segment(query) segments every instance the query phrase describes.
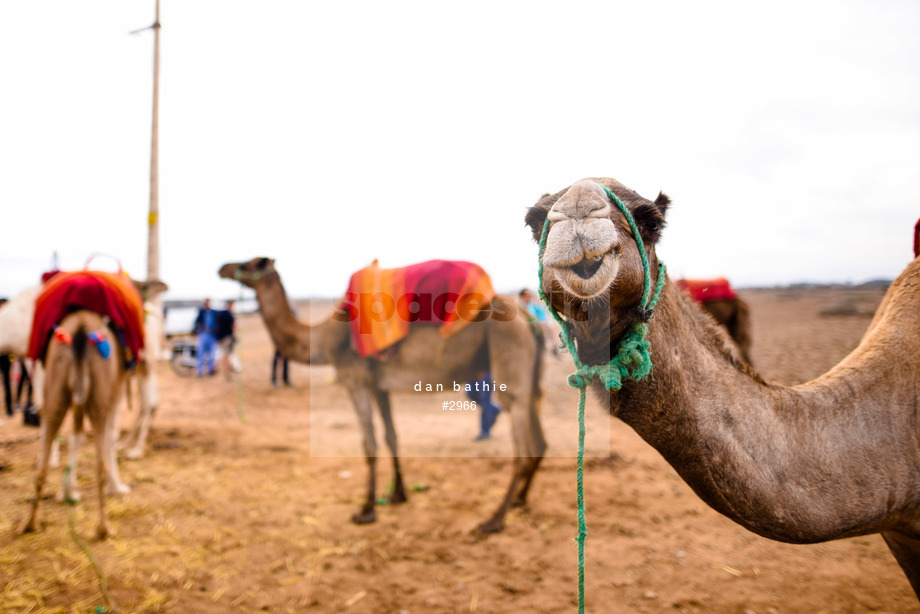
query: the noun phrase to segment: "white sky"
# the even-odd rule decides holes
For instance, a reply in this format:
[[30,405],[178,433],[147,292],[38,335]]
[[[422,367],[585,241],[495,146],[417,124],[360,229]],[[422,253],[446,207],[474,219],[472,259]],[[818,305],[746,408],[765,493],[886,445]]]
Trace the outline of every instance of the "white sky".
[[[650,198],[663,189],[674,201],[659,253],[675,276],[726,276],[741,286],[813,281],[859,281],[897,275],[912,257],[912,227],[920,214],[920,3],[889,1],[691,2],[366,2],[162,0],[160,135],[161,277],[172,287],[168,297],[235,297],[239,286],[215,276],[222,262],[273,256],[292,296],[340,295],[351,272],[377,257],[385,268],[438,257],[482,263],[502,292],[535,284],[536,250],[523,223],[524,210],[541,196],[587,176],[612,176]],[[0,199],[4,237],[0,244],[0,296],[8,296],[35,282],[57,251],[63,269],[79,268],[93,251],[116,255],[134,277],[146,276],[153,33],[127,34],[153,22],[154,0],[10,0],[0,3]]]

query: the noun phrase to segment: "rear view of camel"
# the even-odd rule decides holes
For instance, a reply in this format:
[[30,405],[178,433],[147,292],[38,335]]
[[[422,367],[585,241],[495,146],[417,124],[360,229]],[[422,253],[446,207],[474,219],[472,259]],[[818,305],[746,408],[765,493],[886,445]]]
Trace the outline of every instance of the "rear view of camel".
[[[96,535],[103,539],[110,533],[105,511],[105,488],[108,474],[112,471],[116,406],[125,383],[124,352],[114,333],[101,316],[90,311],[82,310],[69,315],[58,325],[54,339],[49,344],[44,363],[46,371],[45,388],[45,404],[41,413],[42,447],[35,483],[35,496],[24,532],[31,532],[37,530],[37,512],[50,461],[52,444],[68,411],[73,407],[74,440],[79,440],[82,433],[84,415],[89,418],[95,434],[97,469],[97,486],[100,516]],[[65,497],[73,497],[71,489],[75,481],[73,466],[64,481]],[[90,342],[94,335],[96,339],[104,338],[109,347],[99,351],[99,345]]]
[[506,385],[507,391],[497,393],[504,412],[511,416],[515,455],[512,480],[504,500],[492,518],[478,526],[483,533],[501,531],[508,507],[523,505],[532,480],[546,448],[538,414],[538,405],[541,395],[539,382],[543,342],[538,330],[530,325],[513,300],[496,297],[492,302],[493,309],[513,316],[503,321],[488,317],[472,322],[445,340],[433,326],[411,326],[406,337],[385,360],[370,356],[363,357],[353,348],[349,322],[333,317],[315,325],[305,325],[293,315],[273,259],[255,258],[247,262],[225,264],[218,273],[221,277],[238,281],[256,291],[260,312],[275,346],[288,359],[308,364],[330,364],[335,367],[338,379],[347,389],[359,419],[368,469],[367,498],[359,513],[352,517],[357,524],[375,521],[377,446],[372,418],[372,405],[376,403],[385,427],[385,438],[393,457],[395,486],[389,500],[404,503],[406,496],[398,456],[397,439],[391,412],[390,394],[394,392],[412,392],[415,382],[440,383],[449,391],[453,382],[466,382],[489,370],[493,379]]
[[[916,592],[920,594],[920,285],[920,259],[914,260],[891,286],[873,322],[857,348],[827,374],[793,388],[766,383],[741,361],[722,330],[666,279],[647,331],[654,371],[645,380],[624,382],[621,390],[611,393],[598,383],[592,387],[609,409],[655,447],[707,504],[753,532],[775,540],[805,544],[880,532]],[[585,179],[557,193],[544,195],[525,217],[538,242],[546,220],[550,221],[543,258],[543,287],[557,313],[577,314],[569,320],[583,363],[601,364],[615,354],[625,330],[635,322],[643,288],[643,271],[638,246],[626,220],[607,189],[628,207],[642,236],[654,285],[658,263],[655,248],[670,200],[665,194],[649,201],[613,179]]]
[[97,452],[97,484],[100,512],[97,534],[101,539],[110,534],[104,507],[107,487],[115,492],[126,492],[130,489],[122,484],[118,474],[114,450],[115,424],[118,403],[124,391],[127,375],[144,355],[144,316],[141,296],[126,275],[84,270],[70,273],[60,273],[46,284],[36,299],[29,343],[29,356],[43,365],[46,373],[44,385],[45,403],[41,411],[41,449],[35,484],[35,498],[24,532],[37,530],[37,512],[56,436],[67,414],[73,410],[74,433],[71,442],[69,468],[65,473],[63,493],[65,499],[75,499],[76,468],[85,415],[93,427]]

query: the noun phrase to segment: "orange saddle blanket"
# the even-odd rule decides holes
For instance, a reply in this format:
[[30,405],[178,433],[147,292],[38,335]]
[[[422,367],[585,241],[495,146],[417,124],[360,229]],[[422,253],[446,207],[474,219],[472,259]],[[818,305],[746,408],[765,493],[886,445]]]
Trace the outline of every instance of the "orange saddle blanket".
[[707,280],[697,280],[679,279],[675,281],[677,287],[691,296],[696,302],[701,303],[718,300],[732,300],[738,297],[733,289],[732,289],[728,280],[724,278],[716,278]]
[[376,262],[352,274],[341,308],[350,323],[353,344],[361,356],[369,356],[377,354],[401,340],[408,334],[410,324],[438,325],[442,337],[447,338],[463,328],[488,306],[495,294],[489,277],[479,265],[463,261],[432,260],[400,268],[381,269]]
[[86,309],[108,317],[124,335],[124,344],[129,351],[129,359],[138,357],[144,346],[144,312],[140,295],[125,275],[96,271],[79,271],[57,274],[47,282],[37,298],[29,346],[29,357],[43,361],[49,339],[54,329],[69,313],[81,309]]

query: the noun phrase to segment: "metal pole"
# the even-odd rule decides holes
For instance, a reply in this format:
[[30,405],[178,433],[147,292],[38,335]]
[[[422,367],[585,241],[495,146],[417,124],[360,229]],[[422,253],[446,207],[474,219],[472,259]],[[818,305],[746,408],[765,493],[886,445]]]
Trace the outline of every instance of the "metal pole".
[[160,1],[156,0],[156,13],[155,22],[151,27],[154,32],[153,99],[152,114],[151,162],[150,173],[150,194],[148,220],[148,246],[147,277],[148,281],[160,279],[159,270],[159,233],[158,172],[158,115],[159,81],[160,25]]

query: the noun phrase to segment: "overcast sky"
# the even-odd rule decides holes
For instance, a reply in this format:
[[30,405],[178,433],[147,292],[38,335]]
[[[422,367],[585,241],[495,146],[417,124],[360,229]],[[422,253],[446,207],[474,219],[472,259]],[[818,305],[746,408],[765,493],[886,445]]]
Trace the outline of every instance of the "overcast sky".
[[[524,210],[541,196],[588,176],[612,176],[651,199],[662,189],[674,200],[659,251],[674,277],[726,276],[742,287],[814,281],[856,282],[896,276],[911,259],[912,232],[920,207],[920,4],[906,1],[678,2],[362,2],[161,0],[160,197],[161,277],[172,287],[168,297],[237,297],[238,286],[215,275],[222,262],[272,256],[292,296],[334,296],[344,291],[349,274],[377,257],[385,268],[433,258],[468,259],[483,265],[503,292],[535,283],[537,252],[523,223]],[[63,269],[80,268],[93,251],[114,255],[135,278],[146,275],[153,33],[128,34],[153,22],[155,0],[8,0],[0,4],[0,188],[5,233],[0,245],[0,296],[10,296],[36,281],[57,251]]]

